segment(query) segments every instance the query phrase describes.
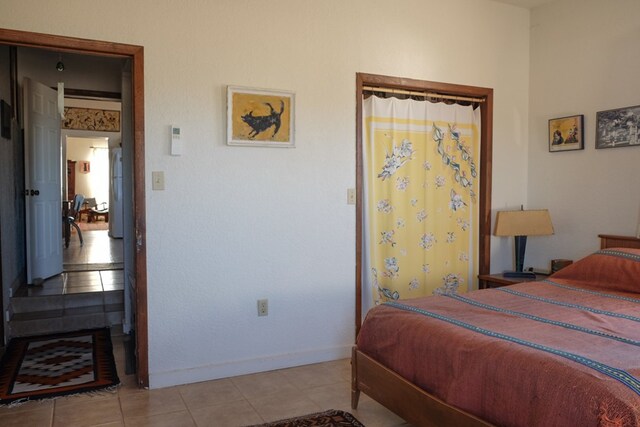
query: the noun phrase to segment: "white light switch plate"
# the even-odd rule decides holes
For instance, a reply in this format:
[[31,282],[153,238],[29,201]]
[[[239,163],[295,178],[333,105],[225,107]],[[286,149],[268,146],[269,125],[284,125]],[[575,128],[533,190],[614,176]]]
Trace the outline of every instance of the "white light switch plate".
[[165,181],[164,172],[162,171],[153,171],[152,174],[152,190],[164,190],[165,188]]

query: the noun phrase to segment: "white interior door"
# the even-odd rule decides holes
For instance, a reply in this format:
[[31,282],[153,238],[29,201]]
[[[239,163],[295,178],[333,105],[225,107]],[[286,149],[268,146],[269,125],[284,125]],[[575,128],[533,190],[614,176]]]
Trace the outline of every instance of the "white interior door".
[[25,180],[26,198],[25,202],[27,265],[27,283],[31,284],[38,279],[44,279],[61,273],[63,269],[62,238],[61,162],[60,125],[57,103],[57,91],[25,77],[23,84],[25,147]]

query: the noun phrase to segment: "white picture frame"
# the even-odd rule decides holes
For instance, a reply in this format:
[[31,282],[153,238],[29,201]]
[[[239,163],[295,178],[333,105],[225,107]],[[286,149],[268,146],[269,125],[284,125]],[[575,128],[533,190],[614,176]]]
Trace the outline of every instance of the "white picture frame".
[[227,144],[233,146],[251,146],[291,148],[295,147],[295,93],[291,91],[250,88],[237,86],[227,86]]

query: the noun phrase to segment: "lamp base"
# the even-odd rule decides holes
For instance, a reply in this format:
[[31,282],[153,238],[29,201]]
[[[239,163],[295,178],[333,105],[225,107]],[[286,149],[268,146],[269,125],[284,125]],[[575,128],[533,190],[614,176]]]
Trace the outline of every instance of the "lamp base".
[[536,277],[536,273],[527,271],[505,271],[503,274],[504,277],[511,278],[530,278],[535,279]]

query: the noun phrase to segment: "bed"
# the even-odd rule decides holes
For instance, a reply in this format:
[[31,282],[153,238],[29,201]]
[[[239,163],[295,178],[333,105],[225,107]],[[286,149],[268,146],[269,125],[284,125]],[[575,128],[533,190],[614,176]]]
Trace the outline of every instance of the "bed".
[[541,282],[528,282],[502,288],[481,290],[462,295],[430,297],[385,304],[370,310],[360,330],[352,356],[352,407],[356,410],[360,393],[364,392],[415,426],[635,426],[640,425],[640,239],[632,237],[601,235],[602,249],[563,269]]

